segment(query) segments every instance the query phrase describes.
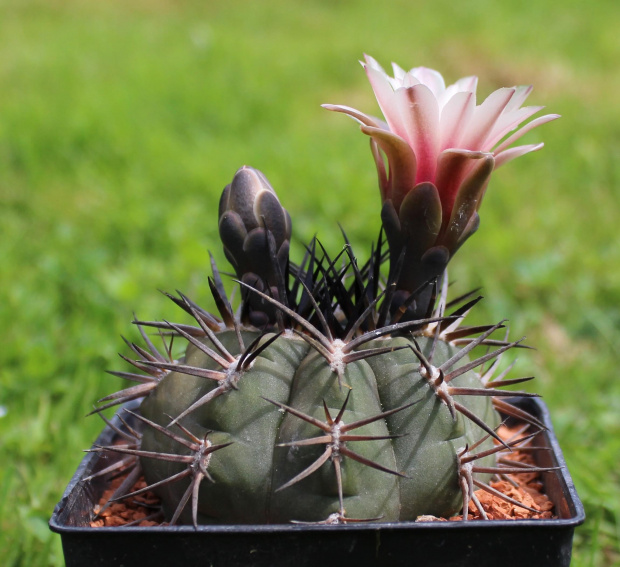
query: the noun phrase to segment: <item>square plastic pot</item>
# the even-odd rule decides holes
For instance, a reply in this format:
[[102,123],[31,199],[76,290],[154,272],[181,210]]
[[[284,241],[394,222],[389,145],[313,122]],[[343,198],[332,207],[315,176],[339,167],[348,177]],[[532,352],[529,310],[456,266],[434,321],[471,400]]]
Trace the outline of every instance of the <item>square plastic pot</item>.
[[[88,482],[80,481],[104,467],[99,453],[89,453],[82,461],[51,517],[50,528],[61,535],[66,567],[81,567],[93,565],[120,566],[146,565],[150,567],[173,566],[311,567],[320,566],[452,567],[477,566],[528,567],[532,566],[569,567],[574,529],[585,520],[584,511],[568,472],[552,426],[547,408],[539,399],[510,400],[545,423],[547,429],[534,440],[535,445],[552,449],[534,453],[538,466],[562,468],[543,474],[545,492],[554,503],[557,520],[505,520],[454,522],[399,522],[326,526],[293,524],[285,525],[232,525],[198,526],[116,527],[90,528],[93,510],[105,487],[105,478],[97,478]],[[96,445],[108,445],[114,442],[115,432],[107,426],[96,441]],[[117,427],[123,425],[115,417]],[[108,455],[105,466],[111,462]]]

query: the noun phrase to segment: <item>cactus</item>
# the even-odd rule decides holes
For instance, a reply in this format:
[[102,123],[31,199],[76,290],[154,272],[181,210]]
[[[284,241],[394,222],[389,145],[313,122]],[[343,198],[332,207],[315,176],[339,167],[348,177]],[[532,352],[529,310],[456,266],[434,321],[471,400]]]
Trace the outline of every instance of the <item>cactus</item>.
[[[380,66],[368,57],[366,68],[387,121],[386,125],[346,106],[327,106],[355,117],[371,140],[383,198],[383,228],[366,262],[360,265],[347,240],[340,254],[332,258],[314,238],[300,264],[288,260],[292,221],[263,173],[250,167],[240,168],[221,196],[218,224],[225,255],[234,268],[240,292],[239,305],[234,309],[215,261],[208,282],[218,314],[211,314],[182,293],[168,296],[193,319],[191,324],[136,320],[146,346],[127,343],[138,359],[125,358],[136,370],[111,373],[138,384],[101,399],[97,411],[132,400],[142,400],[135,416],[143,430],[133,431],[127,444],[96,449],[124,454],[117,467],[132,468],[132,478],[142,472],[149,486],[133,493],[124,485],[115,497],[122,498],[155,489],[170,523],[280,523],[292,521],[334,524],[354,522],[414,520],[420,516],[450,516],[462,510],[466,521],[470,500],[484,513],[474,493],[475,487],[494,492],[487,482],[492,475],[522,471],[518,464],[496,464],[496,457],[523,441],[502,441],[496,433],[501,413],[524,420],[534,434],[543,425],[504,398],[534,394],[501,389],[532,378],[507,379],[498,369],[502,353],[523,344],[498,335],[505,323],[478,326],[464,325],[465,316],[482,299],[473,292],[449,302],[446,265],[460,245],[479,227],[478,208],[491,171],[507,146],[491,148],[529,112],[512,117],[528,93],[518,89],[490,110],[504,126],[485,134],[483,147],[447,148],[432,158],[438,164],[429,175],[419,140],[407,139],[407,128],[399,128],[386,100]],[[410,70],[407,86],[394,84],[400,73],[388,82],[397,94],[424,101],[431,93],[448,107],[436,82],[433,93],[424,81],[430,70]],[[153,328],[164,338],[164,349],[158,349],[144,328]],[[176,360],[171,339],[188,343],[184,353]],[[503,160],[539,148],[525,145]],[[467,91],[462,85],[455,98]]]

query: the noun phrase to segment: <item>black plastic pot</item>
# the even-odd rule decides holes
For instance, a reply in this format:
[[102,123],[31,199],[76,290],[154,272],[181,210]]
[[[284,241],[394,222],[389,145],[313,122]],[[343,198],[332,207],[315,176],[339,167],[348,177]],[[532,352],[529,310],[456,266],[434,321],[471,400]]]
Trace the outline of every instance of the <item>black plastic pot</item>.
[[[262,567],[292,566],[296,567],[365,566],[453,567],[476,566],[562,567],[570,565],[574,529],[584,521],[585,516],[553,431],[546,406],[539,400],[528,399],[515,402],[543,421],[548,429],[535,439],[536,446],[550,447],[551,451],[538,451],[535,456],[538,466],[562,468],[544,475],[545,491],[555,504],[557,520],[537,520],[446,522],[397,522],[332,526],[300,525],[253,525],[199,526],[197,530],[190,526],[128,527],[91,528],[92,511],[105,486],[105,479],[98,478],[86,483],[79,480],[103,468],[99,453],[90,453],[84,458],[52,515],[49,528],[61,535],[67,567],[82,567],[92,565],[121,566],[146,565],[150,567],[181,565]],[[99,445],[112,444],[115,432],[107,427],[95,443]],[[105,466],[111,462],[108,456]]]

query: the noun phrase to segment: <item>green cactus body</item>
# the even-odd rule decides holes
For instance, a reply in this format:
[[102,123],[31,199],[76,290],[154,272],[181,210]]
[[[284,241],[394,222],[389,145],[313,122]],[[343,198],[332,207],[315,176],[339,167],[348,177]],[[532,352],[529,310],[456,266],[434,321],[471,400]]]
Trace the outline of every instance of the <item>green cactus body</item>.
[[[291,220],[262,172],[243,166],[223,192],[219,210],[219,230],[225,253],[234,268],[241,290],[238,308],[232,308],[215,262],[209,285],[219,316],[207,312],[182,294],[168,296],[190,316],[198,326],[136,320],[147,348],[128,343],[138,360],[127,359],[139,372],[112,372],[138,384],[101,399],[97,412],[126,401],[143,398],[137,417],[144,427],[128,445],[101,448],[127,455],[119,466],[130,466],[135,477],[142,471],[149,486],[160,495],[166,517],[172,523],[279,523],[295,521],[335,524],[360,521],[416,520],[418,516],[450,516],[462,510],[466,521],[470,500],[485,517],[474,487],[495,493],[487,483],[490,475],[522,470],[495,463],[496,454],[520,443],[519,439],[494,445],[499,410],[539,429],[542,424],[501,398],[507,395],[532,395],[498,389],[530,379],[492,378],[501,354],[519,343],[490,337],[504,324],[469,327],[460,324],[480,298],[469,294],[449,303],[447,277],[427,274],[444,268],[448,250],[439,245],[426,251],[417,263],[407,259],[413,245],[397,231],[414,238],[410,224],[384,221],[386,238],[380,236],[366,264],[359,267],[348,243],[334,260],[313,239],[300,266],[288,261]],[[180,361],[173,357],[171,340],[162,355],[144,330],[145,326],[184,340],[189,344]],[[416,225],[434,208],[431,190],[416,192]],[[135,495],[124,488],[119,497]]]
[[[344,505],[348,518],[381,518],[385,521],[412,520],[423,514],[450,516],[458,511],[462,504],[457,465],[457,451],[478,441],[487,434],[459,413],[454,417],[420,372],[421,365],[409,348],[348,363],[342,373],[343,387],[325,358],[300,338],[290,334],[279,337],[257,356],[250,368],[242,372],[236,385],[183,417],[180,423],[199,438],[207,434],[212,444],[233,443],[210,456],[208,471],[213,481],[201,484],[198,509],[200,523],[280,523],[292,520],[318,522],[339,511],[338,485],[333,462],[329,458],[316,471],[294,484],[278,491],[324,454],[327,444],[283,446],[279,445],[319,437],[324,434],[318,427],[277,406],[266,399],[286,405],[322,422],[326,420],[323,401],[335,418],[350,391],[350,398],[341,420],[346,425],[415,402],[415,404],[352,431],[354,435],[396,438],[346,442],[345,446],[373,464],[405,476],[398,476],[343,455],[341,471]],[[178,372],[169,372],[141,405],[141,415],[163,426],[219,386],[218,382]],[[156,483],[181,472],[186,466],[144,456],[141,463],[148,483]],[[142,439],[142,449],[159,453],[188,452],[181,444],[154,429],[147,427]],[[488,397],[463,396],[461,403],[494,428],[499,419]],[[157,490],[171,516],[190,483],[187,479],[183,482],[167,483]],[[183,363],[192,367],[216,369],[218,364],[193,345],[189,345]],[[364,348],[403,347],[412,343],[407,337],[374,340]],[[435,346],[434,364],[439,365],[454,355],[457,349],[442,341]],[[239,355],[238,339],[233,331],[224,331],[216,336],[231,353]],[[480,378],[471,370],[452,381],[455,386],[481,388]],[[428,354],[432,341],[422,336],[416,342]],[[260,335],[255,332],[243,331],[243,340],[248,344]],[[191,522],[191,510],[185,510],[183,520]]]

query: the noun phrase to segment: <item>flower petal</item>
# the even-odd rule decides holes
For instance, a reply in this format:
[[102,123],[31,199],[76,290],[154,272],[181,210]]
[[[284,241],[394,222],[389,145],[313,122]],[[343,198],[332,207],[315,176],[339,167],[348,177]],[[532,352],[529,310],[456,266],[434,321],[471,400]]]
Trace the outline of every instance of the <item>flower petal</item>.
[[321,106],[326,109],[331,111],[340,112],[348,115],[357,121],[361,124],[374,127],[382,127],[383,121],[369,115],[363,113],[351,107],[343,105],[322,104]]
[[455,246],[451,251],[452,255],[456,252],[465,241],[470,236],[479,229],[480,222],[480,218],[478,212],[475,212],[472,216],[462,232],[458,238],[458,240]]
[[445,226],[445,232],[440,239],[440,243],[450,250],[455,249],[459,243],[462,243],[462,235],[469,227],[479,208],[493,170],[495,160],[491,154],[486,154],[473,167],[457,192],[449,222]]
[[510,148],[501,152],[495,156],[495,167],[497,168],[514,159],[521,156],[531,152],[537,151],[543,148],[545,143],[536,144],[524,145]]
[[394,76],[394,79],[400,83],[402,85],[406,75],[406,71],[397,64],[393,62],[392,65],[393,72]]
[[407,192],[411,190],[415,184],[416,171],[417,167],[415,155],[405,140],[383,129],[367,126],[361,126],[361,131],[370,136],[385,153],[387,158],[389,167],[388,182],[388,189],[383,196],[384,200],[389,199],[393,201],[396,210],[398,210],[403,199]]
[[497,155],[502,152],[524,135],[534,128],[543,124],[555,120],[561,116],[558,114],[549,114],[537,118],[525,125],[502,143],[494,150],[494,154]]
[[372,56],[365,54],[364,53],[365,62],[361,62],[362,65],[365,69],[367,65],[368,66],[372,68],[376,69],[387,75],[383,68]]
[[405,197],[398,212],[401,226],[401,232],[407,235],[407,253],[415,258],[419,258],[430,248],[434,245],[442,224],[442,212],[440,200],[437,188],[431,183],[425,182],[415,186]]
[[454,95],[446,104],[441,112],[440,125],[440,132],[441,134],[439,147],[441,152],[448,148],[454,148],[458,147],[462,134],[466,129],[473,115],[475,107],[475,94],[471,92],[459,92]]
[[484,150],[483,144],[489,133],[494,127],[499,117],[511,99],[515,92],[516,88],[501,88],[490,94],[481,105],[477,107],[466,134],[462,140],[462,148],[470,150]]
[[391,199],[391,194],[388,177],[386,169],[383,155],[376,142],[373,138],[370,138],[371,151],[377,170],[380,191],[381,193],[381,199],[383,203],[387,199]]
[[525,101],[534,88],[531,84],[527,86],[519,86],[515,87],[515,93],[509,103],[506,107],[505,111],[508,112],[515,110],[522,106]]
[[489,150],[495,146],[505,135],[514,130],[523,122],[544,108],[541,106],[530,106],[508,112],[505,111],[498,119],[493,129],[483,143],[483,147]]
[[462,184],[476,162],[492,155],[482,152],[476,152],[467,150],[451,149],[447,149],[441,153],[438,160],[438,164],[436,182],[442,204],[443,214],[444,229],[450,219],[455,200]]
[[402,137],[406,137],[406,132],[400,114],[396,100],[395,92],[388,80],[384,71],[365,65],[365,69],[381,111],[383,114],[390,130],[395,134]]
[[398,108],[400,112],[402,124],[406,133],[404,137],[409,143],[415,155],[417,163],[416,183],[434,180],[437,164],[437,156],[439,152],[439,110],[436,98],[427,86],[420,84],[412,87],[399,89],[395,92]]
[[418,67],[410,70],[408,74],[416,79],[421,83],[427,86],[435,96],[437,98],[443,95],[446,89],[445,82],[442,75],[436,70],[425,67]]
[[439,102],[442,109],[449,101],[453,97],[457,94],[463,92],[471,92],[473,95],[474,106],[476,102],[476,94],[478,78],[475,76],[468,76],[460,79],[453,84],[448,86]]
[[475,93],[477,89],[478,80],[478,76],[468,76],[459,79],[454,83],[446,88],[446,91],[452,94],[459,92],[469,91]]

